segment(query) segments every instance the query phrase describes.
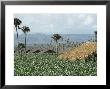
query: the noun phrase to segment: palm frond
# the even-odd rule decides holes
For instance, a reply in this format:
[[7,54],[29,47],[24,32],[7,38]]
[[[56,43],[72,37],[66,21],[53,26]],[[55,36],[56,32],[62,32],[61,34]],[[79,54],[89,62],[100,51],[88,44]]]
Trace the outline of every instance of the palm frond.
[[25,26],[24,26],[20,29],[25,33],[30,31],[29,27]]
[[14,23],[15,27],[16,27],[22,23],[22,21],[17,18],[14,18]]

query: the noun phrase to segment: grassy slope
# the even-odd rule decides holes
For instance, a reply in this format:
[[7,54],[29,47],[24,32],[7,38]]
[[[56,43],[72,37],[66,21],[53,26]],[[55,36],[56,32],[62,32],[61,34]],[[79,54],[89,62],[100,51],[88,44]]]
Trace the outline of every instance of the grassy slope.
[[78,47],[74,48],[72,48],[66,52],[65,52],[60,55],[59,54],[59,58],[63,59],[67,59],[73,61],[77,59],[84,59],[88,57],[89,55],[93,55],[91,54],[95,52],[96,54],[96,48],[97,50],[96,44],[98,43],[94,42],[87,42],[82,44]]

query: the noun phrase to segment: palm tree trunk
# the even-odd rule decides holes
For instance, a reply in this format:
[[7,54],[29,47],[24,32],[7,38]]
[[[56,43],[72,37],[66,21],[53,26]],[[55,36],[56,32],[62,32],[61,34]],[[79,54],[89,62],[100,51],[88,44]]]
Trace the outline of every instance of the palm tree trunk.
[[58,57],[58,42],[56,40],[56,53]]
[[17,38],[17,47],[19,43],[18,38],[18,33],[17,28],[16,26]]
[[17,27],[16,27],[17,39],[17,48],[19,53],[19,47],[18,49],[19,42],[19,38],[18,34]]
[[25,53],[26,51],[26,32],[25,34]]

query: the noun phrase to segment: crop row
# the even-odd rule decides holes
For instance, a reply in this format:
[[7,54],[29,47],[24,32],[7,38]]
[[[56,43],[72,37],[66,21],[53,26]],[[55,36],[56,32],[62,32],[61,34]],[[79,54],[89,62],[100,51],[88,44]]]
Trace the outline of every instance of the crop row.
[[[97,74],[97,65],[96,61],[89,60],[91,61],[86,62],[82,60],[77,60],[73,62],[66,60],[61,60],[56,57],[56,55],[44,54],[40,54],[28,53],[27,55],[23,54],[23,56],[24,57],[20,58],[19,54],[15,54],[14,63],[14,75],[17,76],[96,76]],[[94,56],[90,58],[92,59],[97,59],[94,57]]]

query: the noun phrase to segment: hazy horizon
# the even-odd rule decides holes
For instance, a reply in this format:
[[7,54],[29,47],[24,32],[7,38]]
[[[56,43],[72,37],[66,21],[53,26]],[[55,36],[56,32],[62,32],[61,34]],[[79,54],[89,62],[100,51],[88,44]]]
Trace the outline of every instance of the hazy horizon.
[[[54,41],[51,37],[52,37],[52,34],[48,35],[50,34],[46,35],[48,34],[28,34],[27,39],[27,44],[46,44],[51,43],[51,41],[55,42]],[[59,41],[61,44],[63,41],[64,44],[65,40],[69,39],[69,41],[74,42],[83,42],[87,41],[91,39],[94,39],[95,35],[94,37],[94,34],[73,34],[75,35],[71,34],[59,34],[62,36],[63,40],[62,42],[62,39],[59,40]],[[19,42],[24,43],[24,36],[25,38],[24,34],[20,34],[22,35],[19,35]],[[17,43],[17,38],[15,33],[14,38],[14,45],[18,44]]]
[[[68,34],[64,33],[59,34],[61,33],[59,33],[57,34],[64,35],[94,35],[94,33],[88,34],[84,33],[86,34],[80,34],[82,33],[78,34],[77,32],[77,34],[71,33],[73,34],[69,33],[71,34],[66,33]],[[28,35],[41,34],[48,35],[52,35],[57,33],[28,33]],[[16,32],[13,34],[16,35]],[[21,35],[25,35],[23,34],[18,34]]]

